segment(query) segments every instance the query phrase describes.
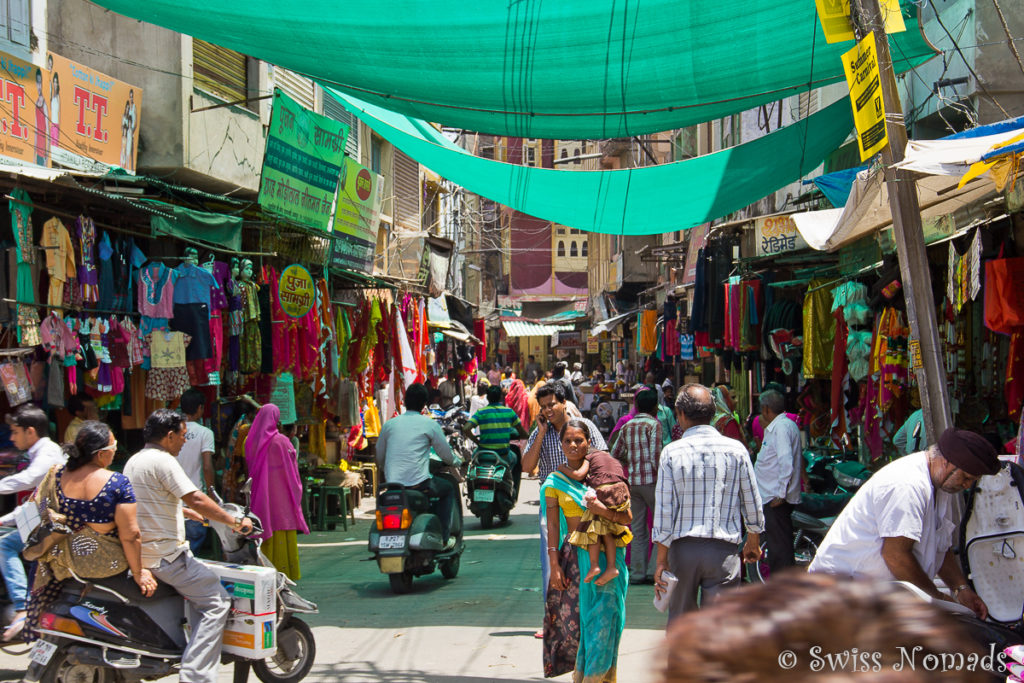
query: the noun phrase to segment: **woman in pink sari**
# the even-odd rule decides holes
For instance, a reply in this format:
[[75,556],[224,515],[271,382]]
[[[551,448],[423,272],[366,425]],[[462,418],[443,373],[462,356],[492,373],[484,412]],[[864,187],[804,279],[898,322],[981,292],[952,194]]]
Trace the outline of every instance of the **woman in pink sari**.
[[280,409],[275,405],[267,404],[259,409],[251,426],[245,445],[246,464],[252,480],[251,508],[261,521],[264,529],[262,551],[277,569],[293,580],[297,580],[301,577],[297,548],[297,530],[308,535],[309,529],[303,515],[301,505],[302,485],[298,470],[296,452],[289,439],[279,432]]

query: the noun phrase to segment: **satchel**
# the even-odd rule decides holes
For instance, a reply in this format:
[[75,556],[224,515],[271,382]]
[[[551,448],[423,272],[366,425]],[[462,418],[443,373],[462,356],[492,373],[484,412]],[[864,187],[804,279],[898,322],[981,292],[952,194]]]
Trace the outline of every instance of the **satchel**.
[[1024,257],[1002,258],[1002,248],[1000,258],[986,261],[985,266],[985,284],[984,307],[985,323],[988,328],[996,332],[1011,334],[1024,326]]
[[67,517],[51,505],[59,506],[56,494],[56,471],[59,466],[54,465],[49,470],[29,501],[23,505],[27,506],[36,505],[38,510],[38,522],[28,535],[21,555],[28,561],[36,561],[47,553],[56,545],[69,536],[72,531],[67,525]]

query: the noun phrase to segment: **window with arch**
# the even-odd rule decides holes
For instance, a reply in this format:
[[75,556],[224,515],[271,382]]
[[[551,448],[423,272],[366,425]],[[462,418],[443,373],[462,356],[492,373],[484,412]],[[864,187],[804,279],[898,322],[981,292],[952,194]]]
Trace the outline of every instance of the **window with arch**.
[[557,257],[565,257],[566,252],[565,249],[565,245],[563,241],[559,241],[557,248]]
[[570,249],[569,256],[573,258],[578,257],[578,249],[576,241],[572,241],[570,244]]
[[583,257],[587,257],[588,255],[588,244],[587,240],[583,240],[581,246],[581,256]]

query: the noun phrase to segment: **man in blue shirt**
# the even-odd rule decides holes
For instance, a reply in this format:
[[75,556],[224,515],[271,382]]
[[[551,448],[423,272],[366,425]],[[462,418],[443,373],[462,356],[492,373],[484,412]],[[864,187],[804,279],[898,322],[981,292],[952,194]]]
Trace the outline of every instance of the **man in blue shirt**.
[[413,383],[406,391],[404,401],[406,412],[386,421],[382,427],[376,445],[376,462],[383,472],[385,482],[399,484],[439,498],[438,515],[440,519],[443,534],[449,546],[454,547],[454,539],[448,537],[456,499],[456,490],[449,480],[442,477],[432,478],[428,467],[432,448],[445,463],[452,465],[459,464],[459,460],[452,452],[440,425],[422,413],[428,402],[428,391],[422,383]]
[[[468,438],[479,444],[481,448],[494,451],[505,458],[512,468],[515,496],[517,497],[520,485],[522,472],[522,464],[516,453],[510,449],[510,442],[514,435],[526,440],[529,436],[516,412],[504,404],[504,393],[500,386],[490,386],[487,391],[488,406],[474,413],[463,428]],[[473,428],[479,428],[479,437],[473,434]]]

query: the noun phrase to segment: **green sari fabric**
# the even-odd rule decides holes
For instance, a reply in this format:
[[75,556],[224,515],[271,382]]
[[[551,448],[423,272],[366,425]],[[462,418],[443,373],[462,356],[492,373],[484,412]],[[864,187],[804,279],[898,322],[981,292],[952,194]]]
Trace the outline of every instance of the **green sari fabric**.
[[[616,566],[619,572],[617,579],[603,586],[598,586],[593,582],[580,584],[580,641],[573,678],[575,683],[616,683],[618,651],[625,623],[625,602],[628,586],[628,569],[625,562],[625,548],[618,548],[616,554]],[[546,517],[546,488],[551,487],[568,494],[581,507],[587,507],[584,498],[587,488],[584,484],[572,480],[558,472],[553,472],[545,481],[541,489],[541,508]],[[581,576],[585,576],[591,567],[589,555],[586,548],[576,548]],[[559,534],[564,543],[568,530],[564,512],[559,511]],[[599,560],[602,571],[607,567],[603,551]]]

